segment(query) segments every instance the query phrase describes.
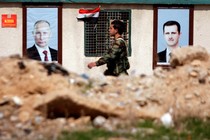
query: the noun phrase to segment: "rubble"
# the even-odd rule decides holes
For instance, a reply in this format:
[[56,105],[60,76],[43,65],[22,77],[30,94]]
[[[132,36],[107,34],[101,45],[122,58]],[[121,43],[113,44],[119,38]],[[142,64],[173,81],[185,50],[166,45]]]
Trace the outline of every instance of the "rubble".
[[168,126],[182,118],[187,117],[197,117],[203,119],[210,117],[210,85],[210,64],[209,55],[205,48],[198,46],[192,46],[178,49],[172,53],[172,57],[170,62],[172,67],[165,69],[158,67],[154,70],[154,75],[143,75],[136,76],[132,75],[128,76],[112,77],[107,76],[102,79],[93,79],[85,75],[80,75],[66,70],[58,64],[54,63],[45,63],[15,56],[4,57],[0,58],[0,71],[2,74],[0,77],[0,139],[20,139],[23,137],[26,139],[43,139],[47,137],[51,139],[55,139],[61,131],[65,130],[70,131],[76,129],[88,129],[89,126],[98,127],[103,127],[109,130],[117,129],[117,125],[121,123],[137,121],[141,119],[149,119],[162,121]]

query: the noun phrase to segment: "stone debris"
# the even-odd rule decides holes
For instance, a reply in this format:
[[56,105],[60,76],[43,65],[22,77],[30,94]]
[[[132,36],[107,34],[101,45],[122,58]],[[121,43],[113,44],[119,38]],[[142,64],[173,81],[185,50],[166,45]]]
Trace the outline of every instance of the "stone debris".
[[193,62],[194,60],[207,61],[209,60],[209,55],[205,48],[204,48],[200,46],[190,46],[186,47],[178,48],[174,50],[173,50],[171,54],[170,64],[173,68],[174,67],[181,65],[187,64]]
[[175,126],[174,125],[173,118],[170,112],[166,112],[168,113],[163,114],[160,119],[163,125],[168,128],[171,127]]
[[26,140],[33,139],[56,139],[61,131],[87,130],[90,127],[100,127],[111,131],[115,130],[120,131],[129,131],[134,133],[138,131],[142,131],[154,134],[153,130],[138,130],[128,125],[144,119],[149,119],[156,120],[166,126],[173,126],[172,124],[182,118],[189,117],[196,117],[205,119],[210,117],[210,84],[210,64],[209,55],[205,49],[199,46],[191,46],[178,49],[172,53],[172,57],[170,62],[172,67],[165,69],[157,67],[152,75],[147,75],[143,74],[138,76],[130,75],[131,76],[109,77],[109,76],[98,79],[94,79],[85,74],[80,75],[66,70],[58,64],[43,63],[14,55],[14,56],[0,58],[0,71],[2,74],[0,77],[0,139],[5,140],[20,139],[24,137]]
[[12,102],[13,101],[15,105],[19,106],[23,105],[23,103],[21,99],[17,96],[13,96],[12,98]]

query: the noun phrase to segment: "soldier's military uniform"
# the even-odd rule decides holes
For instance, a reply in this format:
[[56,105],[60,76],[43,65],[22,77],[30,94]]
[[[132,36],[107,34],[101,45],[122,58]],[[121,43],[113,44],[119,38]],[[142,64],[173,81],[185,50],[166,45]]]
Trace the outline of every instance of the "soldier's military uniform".
[[119,39],[114,40],[113,44],[101,58],[97,61],[96,62],[96,66],[101,66],[99,65],[107,64],[107,68],[109,68],[104,72],[104,76],[105,75],[120,76],[118,75],[123,74],[124,74],[128,75],[127,70],[128,68],[129,70],[130,66],[127,56],[128,58],[128,50],[127,43],[121,38],[117,38]]

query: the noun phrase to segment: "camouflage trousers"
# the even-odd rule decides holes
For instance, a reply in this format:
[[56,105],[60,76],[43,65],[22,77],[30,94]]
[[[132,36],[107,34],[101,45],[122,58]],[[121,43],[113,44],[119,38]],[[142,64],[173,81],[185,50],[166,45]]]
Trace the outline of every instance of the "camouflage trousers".
[[124,75],[122,74],[127,75],[128,75],[128,72],[125,70],[118,74],[116,74],[108,70],[106,70],[105,72],[104,70],[104,75],[107,76],[115,76]]

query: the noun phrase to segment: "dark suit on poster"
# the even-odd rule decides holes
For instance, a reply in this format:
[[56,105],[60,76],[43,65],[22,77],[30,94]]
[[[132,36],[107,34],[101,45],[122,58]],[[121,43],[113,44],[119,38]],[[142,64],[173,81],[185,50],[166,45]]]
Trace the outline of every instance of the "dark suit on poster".
[[[40,60],[41,62],[41,58],[37,49],[35,45],[31,46],[33,47],[27,49],[27,54],[28,58],[36,60]],[[49,47],[50,53],[51,53],[52,61],[57,61],[57,50],[53,49]]]
[[165,50],[158,53],[158,62],[166,62],[166,48]]

